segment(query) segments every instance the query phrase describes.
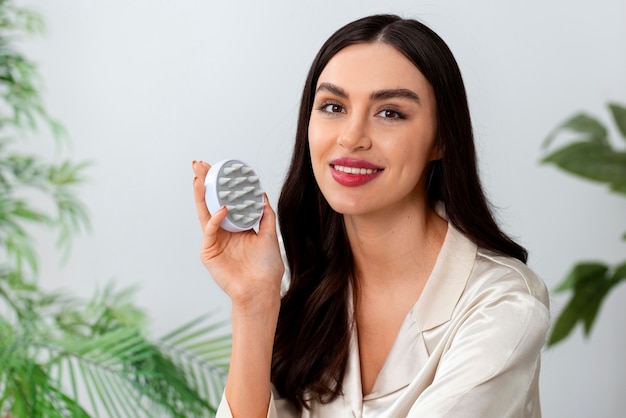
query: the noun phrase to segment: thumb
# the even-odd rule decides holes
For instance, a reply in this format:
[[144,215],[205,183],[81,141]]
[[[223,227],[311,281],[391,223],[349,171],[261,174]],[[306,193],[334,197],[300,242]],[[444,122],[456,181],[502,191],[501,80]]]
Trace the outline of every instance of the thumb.
[[276,229],[276,215],[269,202],[268,196],[264,192],[264,200],[265,204],[263,210],[263,214],[259,226],[259,233],[268,233],[274,236],[277,236]]

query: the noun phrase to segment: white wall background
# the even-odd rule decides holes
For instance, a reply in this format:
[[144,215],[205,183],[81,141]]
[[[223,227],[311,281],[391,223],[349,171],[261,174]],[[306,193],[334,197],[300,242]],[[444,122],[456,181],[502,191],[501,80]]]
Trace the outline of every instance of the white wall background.
[[[76,239],[71,261],[61,267],[50,237],[41,236],[43,285],[86,296],[112,278],[122,285],[140,284],[137,302],[151,314],[155,334],[161,334],[202,313],[212,311],[226,319],[230,306],[198,259],[199,232],[191,194],[191,159],[214,161],[229,157],[242,157],[258,169],[272,202],[276,202],[291,150],[299,96],[309,64],[324,40],[338,27],[365,14],[391,12],[420,19],[440,34],[449,44],[461,66],[469,94],[484,182],[504,227],[530,249],[530,264],[553,288],[577,259],[598,259],[613,263],[625,258],[626,244],[618,239],[626,229],[626,199],[611,195],[601,186],[574,179],[553,168],[539,165],[542,139],[558,122],[583,108],[609,121],[605,103],[610,100],[626,103],[626,2],[618,0],[529,0],[522,2],[477,0],[347,1],[242,1],[218,2],[193,0],[21,1],[42,12],[48,26],[46,36],[23,42],[23,50],[38,63],[46,84],[45,97],[49,110],[66,125],[73,140],[72,158],[94,160],[89,184],[80,191],[92,214],[93,232]],[[625,417],[626,354],[626,286],[622,286],[606,301],[591,339],[585,341],[579,332],[563,344],[545,352],[543,361],[542,396],[545,417]],[[51,141],[43,137],[29,143],[35,149],[49,153]],[[565,299],[553,297],[553,311],[558,313]]]

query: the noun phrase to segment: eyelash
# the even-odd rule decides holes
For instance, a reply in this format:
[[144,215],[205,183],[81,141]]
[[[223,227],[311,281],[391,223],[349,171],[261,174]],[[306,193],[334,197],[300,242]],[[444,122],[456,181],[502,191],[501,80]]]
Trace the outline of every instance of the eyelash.
[[[338,113],[342,113],[346,110],[344,108],[341,104],[334,102],[332,102],[328,101],[330,102],[325,102],[320,105],[318,109],[319,110],[326,113],[331,114]],[[337,107],[341,109],[341,112],[339,112],[329,111],[327,108],[330,106]]]
[[[323,102],[318,108],[319,111],[324,112],[330,114],[340,113],[344,113],[346,111],[341,104],[334,102]],[[381,113],[385,113],[389,112],[394,114],[395,116],[390,117],[382,116],[383,119],[406,119],[406,115],[394,109],[387,108],[383,109],[376,113],[376,115],[380,115]],[[339,112],[331,111],[327,109],[330,106],[339,108],[342,110]]]
[[395,114],[395,116],[391,117],[382,117],[385,119],[406,119],[406,115],[396,110],[386,108],[388,109],[383,109],[376,114],[376,115],[380,115],[381,113],[385,113],[389,112]]

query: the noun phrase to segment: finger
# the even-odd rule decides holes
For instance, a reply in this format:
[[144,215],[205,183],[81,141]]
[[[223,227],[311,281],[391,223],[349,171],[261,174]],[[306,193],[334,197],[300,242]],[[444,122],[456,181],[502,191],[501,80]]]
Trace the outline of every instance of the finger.
[[211,217],[210,213],[209,213],[205,198],[205,188],[204,184],[207,173],[210,168],[210,165],[201,161],[193,161],[192,166],[195,175],[193,183],[194,195],[195,204],[196,204],[197,215],[202,228],[204,228]]
[[276,236],[276,215],[269,202],[268,196],[264,192],[264,200],[265,204],[263,210],[263,214],[259,226],[259,233],[269,233]]
[[223,206],[207,221],[204,231],[205,247],[209,247],[214,245],[217,240],[217,235],[220,229],[220,224],[226,217],[228,213],[227,207]]

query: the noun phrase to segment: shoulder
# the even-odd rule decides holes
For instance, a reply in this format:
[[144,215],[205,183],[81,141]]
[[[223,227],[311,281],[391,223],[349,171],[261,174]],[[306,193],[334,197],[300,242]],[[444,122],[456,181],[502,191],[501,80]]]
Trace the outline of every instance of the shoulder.
[[538,342],[544,338],[550,326],[549,295],[546,285],[527,265],[516,259],[479,248],[476,252],[475,260],[464,289],[454,309],[450,322],[458,326],[471,327],[487,319],[494,328],[507,329],[509,333],[518,333],[517,337],[511,336],[513,341],[518,337],[534,335]]
[[494,359],[494,370],[509,364],[511,355],[519,357],[528,356],[529,361],[541,350],[550,326],[549,293],[543,281],[524,263],[512,257],[505,256],[478,248],[473,266],[464,290],[453,312],[449,326],[455,333],[454,339],[458,342],[464,341],[461,345],[470,344],[477,338],[498,351],[509,354],[501,358],[499,362]]
[[467,283],[468,287],[476,287],[494,290],[498,289],[503,294],[514,294],[531,298],[536,300],[547,307],[549,307],[549,292],[543,280],[529,267],[524,263],[517,259],[509,256],[505,256],[479,247],[476,254],[476,259],[471,274]]

